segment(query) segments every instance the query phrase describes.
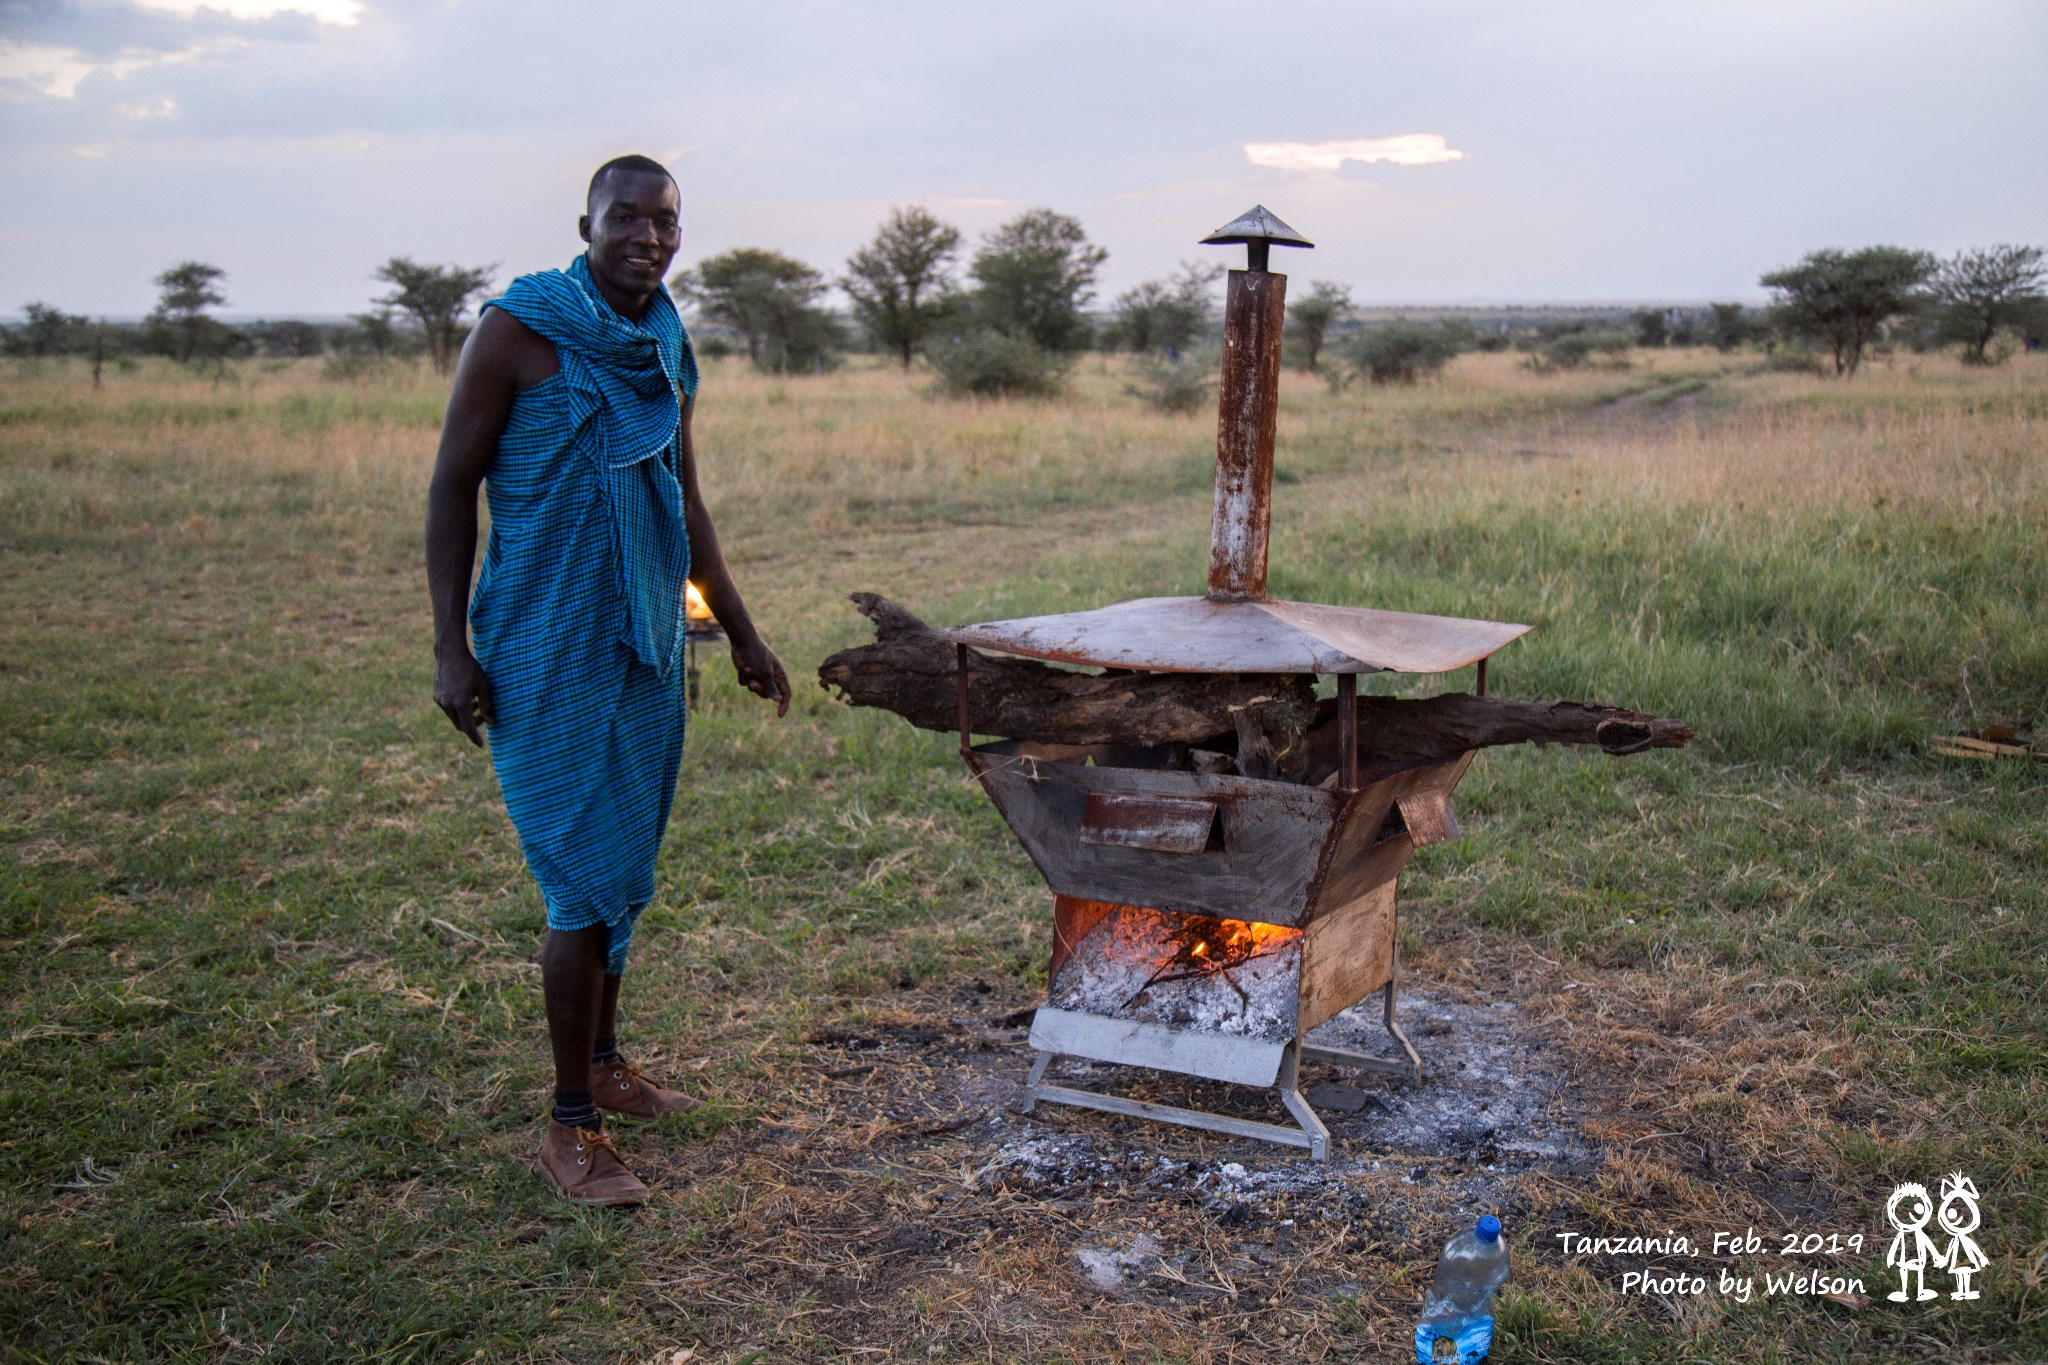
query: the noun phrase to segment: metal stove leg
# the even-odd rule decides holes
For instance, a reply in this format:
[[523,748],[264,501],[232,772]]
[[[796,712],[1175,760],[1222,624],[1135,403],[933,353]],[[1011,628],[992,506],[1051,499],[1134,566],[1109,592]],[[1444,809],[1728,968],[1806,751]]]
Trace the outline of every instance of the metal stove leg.
[[1298,1061],[1299,1043],[1287,1049],[1282,1061],[1277,1086],[1283,1104],[1309,1139],[1308,1146],[1312,1159],[1320,1162],[1327,1159],[1330,1133],[1298,1088]]
[[1302,1043],[1299,1048],[1301,1060],[1392,1075],[1419,1084],[1422,1079],[1422,1066],[1419,1054],[1396,1020],[1395,1015],[1399,969],[1397,958],[1393,975],[1384,989],[1383,1023],[1388,1032],[1400,1046],[1406,1060],[1375,1057],[1353,1051]]
[[1054,1055],[1052,1052],[1042,1050],[1037,1053],[1026,1082],[1026,1097],[1020,1111],[1027,1114],[1034,1111],[1044,1076]]
[[1029,1113],[1039,1100],[1281,1144],[1307,1149],[1314,1160],[1327,1160],[1329,1132],[1298,1091],[1293,1047],[1289,1049],[1276,1087],[1287,1110],[1299,1127],[1241,1119],[1042,1082],[1047,1067],[1057,1054],[1040,1051],[1027,1081],[1027,1100],[1022,1112]]
[[1413,1081],[1419,1084],[1422,1078],[1421,1060],[1418,1053],[1397,1022],[1395,1016],[1396,997],[1399,974],[1399,961],[1396,955],[1392,973],[1385,989],[1383,1020],[1385,1028],[1398,1043],[1409,1060]]

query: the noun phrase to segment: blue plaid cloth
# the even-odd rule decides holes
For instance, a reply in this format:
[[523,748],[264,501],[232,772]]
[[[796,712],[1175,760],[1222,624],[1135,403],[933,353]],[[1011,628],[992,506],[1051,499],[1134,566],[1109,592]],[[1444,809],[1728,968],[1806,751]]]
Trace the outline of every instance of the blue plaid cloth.
[[490,681],[494,706],[489,748],[506,804],[555,930],[610,926],[610,971],[621,971],[638,913],[652,897],[654,865],[671,807],[685,732],[683,630],[689,548],[675,455],[680,412],[675,390],[694,394],[698,375],[688,336],[666,291],[657,291],[642,322],[628,321],[603,301],[581,256],[566,270],[523,275],[491,303],[555,345],[559,373],[517,395],[485,481],[492,527],[469,615],[475,652]]

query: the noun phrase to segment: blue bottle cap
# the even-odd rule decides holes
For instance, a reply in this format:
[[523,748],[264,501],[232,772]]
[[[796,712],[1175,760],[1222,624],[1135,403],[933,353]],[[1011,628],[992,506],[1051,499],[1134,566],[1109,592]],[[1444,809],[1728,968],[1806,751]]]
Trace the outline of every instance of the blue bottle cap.
[[1492,1242],[1498,1239],[1502,1228],[1500,1221],[1492,1215],[1481,1216],[1477,1222],[1475,1230],[1481,1241]]

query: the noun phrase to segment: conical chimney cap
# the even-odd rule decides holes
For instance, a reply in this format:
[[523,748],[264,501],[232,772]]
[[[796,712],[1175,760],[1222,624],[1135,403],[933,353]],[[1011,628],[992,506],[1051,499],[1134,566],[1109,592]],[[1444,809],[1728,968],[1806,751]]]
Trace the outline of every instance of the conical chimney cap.
[[1200,244],[1224,244],[1265,242],[1274,245],[1311,248],[1315,245],[1261,205],[1255,205],[1251,210],[1202,239]]

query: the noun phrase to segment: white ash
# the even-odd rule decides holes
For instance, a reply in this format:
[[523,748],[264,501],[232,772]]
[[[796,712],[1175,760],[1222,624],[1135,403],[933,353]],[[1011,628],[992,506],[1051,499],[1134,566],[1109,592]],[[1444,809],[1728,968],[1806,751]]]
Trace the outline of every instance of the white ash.
[[[1257,1142],[1233,1143],[1228,1157],[1194,1163],[1161,1154],[1176,1130],[1140,1122],[1118,1130],[1104,1117],[1046,1105],[1029,1117],[1018,1117],[979,1173],[976,1183],[1044,1194],[1133,1188],[1193,1198],[1221,1213],[1238,1204],[1257,1209],[1281,1200],[1312,1199],[1326,1218],[1352,1216],[1364,1204],[1349,1182],[1392,1165],[1420,1187],[1441,1186],[1443,1200],[1462,1204],[1484,1200],[1503,1178],[1530,1167],[1580,1175],[1598,1164],[1597,1148],[1581,1132],[1560,1049],[1522,1022],[1520,1011],[1507,1002],[1456,1002],[1428,995],[1403,996],[1396,1013],[1423,1058],[1424,1080],[1419,1087],[1388,1077],[1312,1064],[1304,1066],[1303,1086],[1322,1078],[1361,1090],[1368,1101],[1358,1113],[1321,1112],[1333,1133],[1331,1160],[1319,1164],[1287,1149]],[[1399,1050],[1383,1029],[1376,997],[1320,1027],[1310,1036],[1317,1043],[1385,1057]],[[1169,1101],[1198,1109],[1260,1103],[1257,1091],[1175,1077],[1167,1083],[1187,1087]],[[1118,1093],[1140,1077],[1163,1073],[1068,1061],[1084,1087]],[[1276,1100],[1268,1120],[1287,1121]]]
[[1086,1246],[1078,1248],[1072,1253],[1091,1286],[1104,1292],[1112,1293],[1127,1290],[1127,1281],[1147,1276],[1159,1266],[1164,1246],[1149,1233],[1139,1233],[1120,1249]]

